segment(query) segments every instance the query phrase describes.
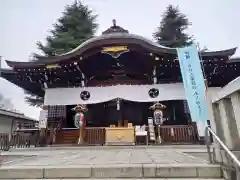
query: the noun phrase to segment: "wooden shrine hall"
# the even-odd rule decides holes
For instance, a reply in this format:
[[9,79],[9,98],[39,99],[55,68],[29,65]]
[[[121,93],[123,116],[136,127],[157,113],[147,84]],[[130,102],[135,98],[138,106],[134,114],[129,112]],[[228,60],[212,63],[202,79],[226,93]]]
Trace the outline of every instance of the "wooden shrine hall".
[[[37,60],[25,62],[19,61],[5,61],[10,69],[1,69],[1,77],[27,91],[44,98],[44,106],[48,108],[48,127],[50,131],[48,138],[52,139],[51,143],[66,144],[76,144],[80,132],[74,123],[74,118],[75,112],[71,110],[78,104],[86,106],[88,110],[85,114],[86,120],[86,125],[83,136],[84,142],[88,145],[133,144],[145,143],[145,137],[138,141],[137,135],[139,130],[146,132],[146,141],[152,142],[148,132],[149,126],[149,117],[153,117],[153,112],[148,108],[156,102],[160,102],[166,106],[163,113],[165,119],[160,132],[164,143],[195,143],[199,138],[197,128],[194,119],[191,119],[186,100],[176,49],[165,47],[143,37],[138,35],[132,34],[114,23],[110,28],[103,32],[101,36],[91,38],[66,54],[51,56],[53,57],[43,57]],[[237,49],[235,48],[220,51],[202,52],[200,53],[205,74],[210,92],[214,94],[220,89],[240,75],[240,59],[231,59]]]

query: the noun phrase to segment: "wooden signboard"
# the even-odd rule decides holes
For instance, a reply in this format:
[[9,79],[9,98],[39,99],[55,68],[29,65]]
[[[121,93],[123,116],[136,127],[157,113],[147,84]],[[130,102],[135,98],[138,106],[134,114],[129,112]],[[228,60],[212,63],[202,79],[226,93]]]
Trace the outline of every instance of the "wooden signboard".
[[150,139],[151,141],[155,141],[156,140],[154,126],[153,122],[153,118],[151,117],[148,118],[148,122],[149,130],[148,128]]
[[42,129],[47,127],[47,122],[48,114],[48,110],[42,110],[40,111],[39,122],[39,129]]

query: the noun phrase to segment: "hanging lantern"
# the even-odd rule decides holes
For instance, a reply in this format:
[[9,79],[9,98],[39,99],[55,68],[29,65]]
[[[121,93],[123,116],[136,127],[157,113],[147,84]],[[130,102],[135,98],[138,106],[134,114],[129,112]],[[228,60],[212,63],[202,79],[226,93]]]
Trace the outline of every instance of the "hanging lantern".
[[74,117],[74,124],[76,128],[78,128],[82,127],[82,123],[83,124],[81,120],[80,121],[81,117],[81,114],[80,113],[76,113]]

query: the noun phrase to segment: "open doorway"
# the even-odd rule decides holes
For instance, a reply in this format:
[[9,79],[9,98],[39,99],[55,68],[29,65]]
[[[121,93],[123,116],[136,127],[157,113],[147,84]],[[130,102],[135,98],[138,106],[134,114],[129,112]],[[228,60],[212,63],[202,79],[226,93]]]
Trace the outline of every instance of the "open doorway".
[[[108,127],[111,125],[117,125],[119,120],[126,120],[134,125],[148,125],[148,117],[153,117],[153,112],[149,108],[154,102],[136,102],[121,100],[120,103],[120,108],[118,111],[116,101],[110,101],[102,103],[93,104],[87,105],[88,110],[85,114],[87,127]],[[164,110],[164,115],[168,120],[163,123],[163,125],[185,125],[189,123],[189,117],[186,113],[185,115],[182,101],[167,101],[161,102],[168,107]],[[75,128],[74,122],[74,118],[75,112],[71,110],[76,106],[74,105],[70,106],[67,106],[67,113],[65,127],[68,128]]]

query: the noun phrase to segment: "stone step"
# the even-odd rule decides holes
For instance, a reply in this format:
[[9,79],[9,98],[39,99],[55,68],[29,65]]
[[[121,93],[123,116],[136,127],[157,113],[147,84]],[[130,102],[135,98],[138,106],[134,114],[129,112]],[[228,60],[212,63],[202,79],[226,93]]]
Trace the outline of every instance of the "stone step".
[[159,165],[161,164],[114,164],[112,165],[95,165],[61,166],[43,166],[45,167],[38,166],[8,167],[4,167],[0,168],[0,179],[56,179],[69,178],[73,179],[84,178],[109,178],[113,179],[118,178],[181,178],[185,179],[198,178],[202,179],[207,178],[213,178],[217,179],[222,177],[222,173],[219,165],[199,164],[173,164],[169,165],[165,164]]
[[[156,178],[137,178],[138,179],[134,178],[126,178],[122,179],[116,178],[113,180],[154,180],[154,179],[156,180]],[[211,179],[207,178],[187,178],[187,180],[225,180],[221,178],[209,178]],[[186,180],[186,178],[157,178],[159,180]],[[79,178],[81,179],[63,179],[66,180],[89,180],[89,178]],[[92,180],[103,180],[102,178],[96,179],[94,178],[90,178]],[[50,179],[53,180],[63,180],[61,179]],[[108,179],[107,177],[105,180],[107,179],[108,180],[112,180],[112,178]],[[28,179],[20,179],[23,180],[30,180]],[[38,179],[30,179],[33,180],[40,180]]]
[[105,150],[112,149],[147,149],[178,149],[182,151],[183,152],[193,152],[191,151],[198,152],[202,152],[202,151],[206,152],[206,146],[204,145],[159,145],[147,146],[143,145],[139,146],[93,146],[89,146],[79,147],[79,145],[74,144],[64,144],[66,145],[61,144],[59,145],[54,145],[47,147],[41,147],[35,148],[37,147],[31,148],[14,148],[10,150],[11,152],[16,151],[34,151],[53,150],[62,150],[81,149],[107,149]]

